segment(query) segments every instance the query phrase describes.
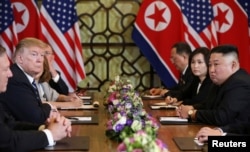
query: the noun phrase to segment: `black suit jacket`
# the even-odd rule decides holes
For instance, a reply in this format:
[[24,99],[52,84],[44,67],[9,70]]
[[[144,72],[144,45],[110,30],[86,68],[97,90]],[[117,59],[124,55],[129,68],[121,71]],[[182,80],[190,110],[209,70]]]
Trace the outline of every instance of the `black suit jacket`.
[[232,124],[225,126],[221,128],[223,131],[227,133],[227,135],[250,135],[250,122],[246,122],[244,123]]
[[[14,119],[6,113],[5,113],[1,107],[1,103],[0,104],[0,151],[8,151],[8,152],[12,151],[16,152],[20,152],[24,151],[25,152],[33,150],[42,148],[48,145],[48,142],[47,137],[45,133],[41,131],[37,131],[39,126],[34,124],[18,122],[14,121]],[[4,101],[0,101],[1,102],[3,102]]]
[[200,104],[194,105],[194,109],[198,109],[196,113],[196,118],[198,122],[215,125],[218,126],[222,126],[233,123],[247,122],[250,118],[250,77],[248,73],[244,70],[240,69],[227,79],[221,86],[213,85],[211,89],[208,94],[208,96],[204,102]]
[[187,90],[187,88],[189,88],[194,78],[194,76],[193,75],[190,67],[188,67],[183,75],[181,75],[180,80],[178,82],[177,86],[168,89],[169,91],[164,95],[165,97],[168,96],[176,96],[178,95],[180,90]]
[[194,77],[192,82],[189,86],[182,89],[177,93],[175,97],[179,100],[178,101],[182,100],[184,105],[191,105],[196,104],[203,101],[206,97],[212,85],[212,82],[208,75],[204,80],[201,85],[198,93],[197,94],[197,89],[200,82],[200,79],[198,77]]
[[11,70],[13,74],[13,77],[9,78],[9,83],[8,81],[7,89],[5,93],[0,94],[0,99],[4,99],[3,104],[3,105],[6,109],[16,120],[20,121],[33,122],[31,123],[43,124],[49,116],[50,114],[51,109],[50,105],[45,103],[43,105],[40,100],[37,100],[35,92],[33,87],[24,73],[16,64],[12,64],[14,65],[11,65]]
[[[58,82],[57,83],[53,81],[55,80],[51,79],[50,78],[49,85],[54,89],[60,94],[68,95],[69,91],[68,87],[64,81],[61,77],[62,76],[60,76]],[[60,72],[58,71],[56,72],[60,75]]]

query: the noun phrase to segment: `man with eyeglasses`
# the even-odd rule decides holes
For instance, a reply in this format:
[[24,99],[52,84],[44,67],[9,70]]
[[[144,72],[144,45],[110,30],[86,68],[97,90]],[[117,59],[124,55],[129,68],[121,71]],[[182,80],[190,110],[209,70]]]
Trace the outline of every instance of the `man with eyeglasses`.
[[48,43],[45,49],[45,56],[47,59],[49,63],[49,68],[51,75],[52,79],[49,81],[49,85],[54,89],[60,94],[68,95],[69,94],[69,90],[68,87],[62,78],[61,79],[60,72],[55,69],[53,65],[54,59],[55,57],[54,52],[52,48]]

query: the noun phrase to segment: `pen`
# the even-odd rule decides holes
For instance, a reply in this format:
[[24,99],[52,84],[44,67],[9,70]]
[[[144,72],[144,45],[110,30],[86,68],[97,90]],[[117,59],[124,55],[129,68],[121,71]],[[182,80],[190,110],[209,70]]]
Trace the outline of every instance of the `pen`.
[[78,118],[74,117],[69,117],[70,120],[80,120]]

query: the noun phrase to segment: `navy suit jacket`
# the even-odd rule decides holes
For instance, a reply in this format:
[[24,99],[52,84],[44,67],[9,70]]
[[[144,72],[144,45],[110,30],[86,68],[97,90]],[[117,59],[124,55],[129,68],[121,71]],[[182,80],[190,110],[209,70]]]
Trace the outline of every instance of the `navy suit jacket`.
[[194,105],[194,109],[198,109],[196,113],[196,121],[204,123],[219,126],[224,126],[233,123],[238,123],[250,121],[250,76],[245,70],[240,69],[228,78],[223,84],[219,86],[214,84],[211,89],[208,93],[206,100],[199,104]]
[[[58,82],[54,82],[54,81],[55,80],[51,79],[50,78],[49,85],[54,89],[60,94],[68,95],[69,91],[68,87],[64,81],[61,77],[60,75]],[[59,75],[61,74],[59,73],[61,72],[57,71]]]
[[48,141],[47,137],[45,133],[41,131],[37,131],[39,126],[34,124],[18,122],[14,121],[13,117],[12,117],[3,111],[1,104],[4,101],[0,101],[0,147],[0,151],[17,152],[25,152],[33,150],[42,148],[48,145]]
[[13,77],[9,78],[9,83],[8,81],[7,89],[5,93],[0,94],[0,99],[4,99],[3,104],[3,105],[6,109],[16,120],[30,122],[40,124],[44,124],[47,119],[50,115],[51,107],[49,104],[45,103],[41,103],[41,100],[36,99],[36,95],[33,87],[24,73],[17,65],[18,64],[14,64],[10,67],[13,74]]

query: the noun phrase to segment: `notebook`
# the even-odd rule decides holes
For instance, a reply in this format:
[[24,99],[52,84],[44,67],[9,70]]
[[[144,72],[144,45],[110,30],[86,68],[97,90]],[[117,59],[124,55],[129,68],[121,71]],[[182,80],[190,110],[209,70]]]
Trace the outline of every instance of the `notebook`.
[[98,115],[92,115],[88,116],[68,116],[67,118],[71,121],[72,125],[81,124],[98,124]]
[[74,137],[66,138],[65,138],[59,141],[58,140],[54,146],[48,146],[43,149],[47,151],[53,150],[51,151],[59,151],[57,150],[66,151],[88,151],[89,149],[89,140],[90,140],[88,136],[72,136]]
[[200,145],[196,144],[195,140],[194,142],[194,137],[174,137],[173,139],[176,144],[181,151],[201,151],[203,149],[203,145]]

